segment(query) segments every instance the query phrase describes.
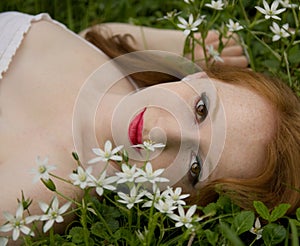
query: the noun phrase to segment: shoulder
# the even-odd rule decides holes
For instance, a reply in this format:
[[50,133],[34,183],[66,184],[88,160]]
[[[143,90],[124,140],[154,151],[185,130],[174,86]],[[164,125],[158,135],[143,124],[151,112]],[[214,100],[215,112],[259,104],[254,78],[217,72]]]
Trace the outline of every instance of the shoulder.
[[45,19],[38,21],[32,22],[30,28],[18,48],[8,71],[21,69],[32,73],[32,67],[36,72],[47,70],[47,74],[57,74],[57,72],[63,73],[65,74],[71,71],[75,72],[76,71],[83,71],[86,69],[85,77],[92,72],[92,71],[108,59],[104,53],[94,47],[81,37],[62,25],[59,25],[55,22],[49,21]]

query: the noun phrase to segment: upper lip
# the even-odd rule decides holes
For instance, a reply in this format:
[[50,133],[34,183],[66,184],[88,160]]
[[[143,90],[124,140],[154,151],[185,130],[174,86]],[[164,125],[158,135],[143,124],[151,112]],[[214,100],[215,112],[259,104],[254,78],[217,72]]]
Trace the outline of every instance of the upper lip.
[[143,121],[143,116],[146,109],[145,107],[141,112],[136,115],[130,123],[128,130],[128,134],[131,144],[135,145],[140,144],[142,143],[142,139]]

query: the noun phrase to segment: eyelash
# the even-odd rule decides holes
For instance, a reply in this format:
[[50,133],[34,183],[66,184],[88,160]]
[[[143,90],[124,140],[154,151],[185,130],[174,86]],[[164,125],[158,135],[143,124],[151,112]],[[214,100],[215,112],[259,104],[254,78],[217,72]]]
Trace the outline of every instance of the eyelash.
[[202,93],[199,100],[196,102],[195,106],[195,110],[196,118],[199,123],[203,122],[206,118],[208,114],[208,107],[209,103],[208,98],[206,95],[206,93]]
[[189,172],[189,178],[193,186],[195,186],[198,181],[200,176],[201,176],[202,172],[202,162],[201,160],[196,154],[192,153],[192,159]]

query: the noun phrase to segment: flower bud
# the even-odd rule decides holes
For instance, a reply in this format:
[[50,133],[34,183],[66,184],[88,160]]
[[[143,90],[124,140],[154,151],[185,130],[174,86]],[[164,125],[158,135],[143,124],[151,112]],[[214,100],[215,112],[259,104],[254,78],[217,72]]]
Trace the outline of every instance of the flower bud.
[[76,152],[72,152],[72,154],[73,158],[77,161],[79,161],[79,157],[77,153]]
[[27,199],[26,200],[23,192],[23,190],[21,191],[22,193],[22,197],[21,201],[18,199],[17,199],[20,204],[21,202],[24,210],[28,209],[28,208],[31,204],[33,200],[29,198]]
[[56,191],[56,187],[54,183],[51,179],[45,180],[46,179],[41,179],[41,180],[46,187],[50,190],[52,191]]
[[128,163],[129,157],[128,158],[128,153],[124,148],[122,155],[123,161],[126,161],[124,162]]

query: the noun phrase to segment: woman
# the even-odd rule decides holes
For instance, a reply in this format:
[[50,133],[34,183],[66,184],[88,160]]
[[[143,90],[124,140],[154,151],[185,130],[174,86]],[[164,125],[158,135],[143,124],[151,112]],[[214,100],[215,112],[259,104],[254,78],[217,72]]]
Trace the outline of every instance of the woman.
[[[240,54],[234,44],[225,51],[235,55],[227,58],[227,65],[233,65],[233,67],[221,66],[213,66],[204,73],[200,72],[183,79],[200,79],[193,83],[213,84],[221,101],[224,112],[225,122],[225,127],[210,116],[210,124],[205,121],[212,112],[205,107],[204,112],[202,106],[200,113],[196,103],[196,112],[201,115],[200,125],[199,150],[201,157],[198,163],[193,160],[189,166],[190,170],[183,173],[187,174],[175,185],[183,187],[185,191],[191,194],[190,201],[205,204],[217,198],[216,190],[227,194],[243,208],[252,209],[253,199],[262,201],[271,208],[281,203],[291,203],[289,212],[293,212],[299,205],[299,174],[300,168],[299,163],[300,125],[299,121],[300,113],[299,100],[287,86],[282,82],[245,69],[245,57]],[[107,38],[96,28],[88,32],[84,36],[112,58],[125,53],[134,51],[127,36]],[[202,175],[211,163],[214,155],[219,151],[215,148],[213,152],[209,152],[213,139],[213,131],[217,132],[214,137],[221,138],[224,142],[221,157],[206,175]],[[165,87],[178,93],[187,100],[192,94],[184,85],[172,83],[157,85],[158,86]],[[150,81],[145,73],[131,76],[145,86],[154,83]],[[108,24],[108,26],[120,33],[125,29],[123,24]],[[155,113],[150,112],[144,116],[146,122],[158,117]],[[157,83],[167,81],[165,77],[161,75],[160,79],[156,77]],[[169,163],[174,159],[160,158],[165,163]],[[138,31],[136,27],[131,27],[131,31],[134,35]],[[143,57],[137,57],[137,63],[143,63]],[[169,153],[168,157],[176,155],[177,150]],[[218,129],[223,128],[225,132],[225,138]],[[204,87],[200,89],[199,94],[205,90],[212,90]],[[126,71],[126,61],[120,63]],[[174,171],[167,177],[174,178]],[[149,31],[149,37],[157,36]],[[173,140],[177,133],[172,133]],[[143,135],[148,132],[144,128]],[[169,81],[174,81],[171,75]],[[207,81],[208,76],[213,81]],[[165,120],[167,116],[160,116]],[[166,124],[172,124],[168,120]]]
[[[163,50],[180,54],[185,40],[180,31],[162,31],[144,28],[143,32],[145,36],[139,36],[140,28],[126,25],[126,32],[132,33],[137,43],[113,42],[91,30],[87,35],[87,39],[100,47],[100,51],[43,14],[35,17],[14,13],[8,13],[1,16],[0,23],[9,30],[13,30],[9,22],[20,21],[13,25],[21,26],[26,23],[24,29],[17,28],[15,35],[18,39],[8,47],[13,47],[13,51],[9,51],[1,72],[1,113],[0,138],[1,144],[0,155],[2,176],[0,183],[2,188],[0,196],[1,210],[15,214],[16,200],[23,190],[24,195],[36,201],[50,202],[51,196],[40,183],[32,183],[33,175],[28,171],[36,167],[35,159],[39,155],[42,160],[49,156],[49,163],[57,166],[56,175],[67,178],[75,167],[71,152],[76,150],[84,164],[94,157],[91,149],[95,143],[88,138],[91,129],[95,129],[96,142],[101,148],[107,139],[115,140],[114,130],[121,127],[126,134],[121,136],[120,141],[129,142],[128,127],[135,117],[143,111],[143,131],[137,144],[149,138],[156,142],[163,141],[167,146],[152,160],[155,168],[168,165],[173,162],[182,142],[184,147],[194,149],[184,160],[181,179],[174,181],[202,203],[210,201],[215,197],[215,184],[222,184],[219,189],[228,193],[245,208],[251,207],[251,198],[265,201],[271,207],[281,202],[292,203],[291,212],[299,205],[299,194],[292,189],[299,187],[299,152],[299,101],[285,85],[244,69],[232,68],[223,68],[207,71],[207,76],[203,73],[181,80],[186,74],[182,73],[180,78],[161,73],[139,73],[130,77],[144,88],[149,82],[156,85],[137,91],[135,85],[128,77],[122,77],[105,91],[99,85],[98,91],[88,86],[95,78],[103,83],[119,72],[120,64],[110,62],[110,58],[101,51],[112,57],[128,51],[132,51],[131,45],[135,44],[134,48],[143,48],[144,37],[149,49]],[[144,106],[143,93],[150,96],[153,91],[166,91],[168,96],[173,95],[172,102],[180,98],[179,109],[189,109],[188,119],[176,119],[169,108],[159,108],[159,101],[152,105],[149,97],[149,106],[140,111],[136,110],[134,115],[126,115],[127,125],[112,127],[115,122],[114,110],[121,105],[123,99],[132,97],[131,104]],[[231,41],[222,54],[225,63],[245,67],[247,63],[240,47]],[[101,95],[101,100],[93,112],[95,121],[91,122],[85,118],[91,112],[77,111],[83,89],[87,90],[89,96],[82,99],[89,109],[89,101]],[[210,149],[210,143],[216,135],[212,132],[218,124],[218,117],[227,120],[220,125],[225,143],[220,145],[216,159]],[[79,197],[78,190],[72,190],[65,183],[57,181],[57,190],[72,197]],[[210,175],[205,180],[201,180],[199,169],[205,169],[205,160],[213,162],[213,169],[206,172]],[[180,125],[183,121],[196,131],[196,135],[192,134],[185,128],[185,139],[181,139]],[[122,34],[124,29],[120,23],[107,25],[113,32]],[[145,59],[140,55],[128,58],[139,61],[147,67],[147,61],[156,60],[151,56]],[[31,214],[39,214],[40,210],[35,202],[31,208]],[[212,32],[210,43],[218,45]],[[111,65],[101,70],[107,63]],[[171,62],[171,70],[176,70]],[[111,173],[116,168],[110,166]],[[120,144],[118,139],[114,145]],[[169,81],[176,82],[160,84]]]

